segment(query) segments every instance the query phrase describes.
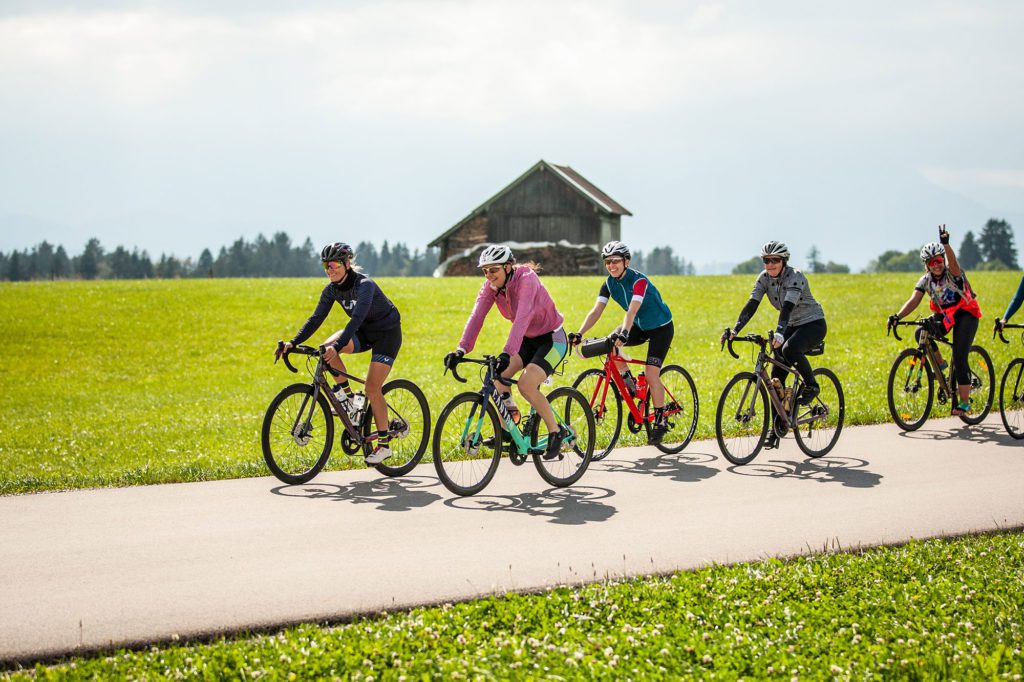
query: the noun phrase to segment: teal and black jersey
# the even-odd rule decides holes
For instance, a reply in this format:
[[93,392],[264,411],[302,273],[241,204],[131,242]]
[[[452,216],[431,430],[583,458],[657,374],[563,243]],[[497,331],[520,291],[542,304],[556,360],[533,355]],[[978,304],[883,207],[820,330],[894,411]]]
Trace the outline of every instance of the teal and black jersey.
[[626,311],[632,301],[639,300],[641,304],[634,322],[640,329],[648,331],[662,327],[672,321],[671,311],[664,302],[658,290],[645,275],[628,267],[619,280],[609,276],[601,288],[598,298],[598,302],[607,303],[610,297]]

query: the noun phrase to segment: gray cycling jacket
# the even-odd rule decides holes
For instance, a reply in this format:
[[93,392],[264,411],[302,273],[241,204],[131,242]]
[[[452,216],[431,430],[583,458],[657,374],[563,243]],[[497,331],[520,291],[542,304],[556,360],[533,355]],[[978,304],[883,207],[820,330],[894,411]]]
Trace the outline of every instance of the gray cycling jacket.
[[[826,318],[821,305],[813,298],[807,279],[799,270],[786,266],[778,279],[772,279],[765,270],[757,277],[750,298],[754,310],[766,294],[772,306],[781,311],[784,302],[790,302],[794,305],[785,328],[797,326]],[[753,312],[752,310],[749,317],[738,322],[737,331],[748,321]]]

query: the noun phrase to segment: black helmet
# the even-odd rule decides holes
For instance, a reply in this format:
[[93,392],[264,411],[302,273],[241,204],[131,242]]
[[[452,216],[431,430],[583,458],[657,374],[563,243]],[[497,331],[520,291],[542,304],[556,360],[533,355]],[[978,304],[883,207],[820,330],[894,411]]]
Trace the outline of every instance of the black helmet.
[[321,262],[335,261],[342,262],[350,259],[355,255],[352,247],[345,243],[341,242],[336,242],[324,246],[321,252]]

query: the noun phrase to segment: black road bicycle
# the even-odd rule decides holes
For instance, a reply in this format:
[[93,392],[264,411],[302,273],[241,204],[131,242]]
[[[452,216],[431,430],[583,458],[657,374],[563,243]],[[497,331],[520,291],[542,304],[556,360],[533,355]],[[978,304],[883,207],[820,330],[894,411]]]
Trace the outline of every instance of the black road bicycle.
[[[1009,363],[1003,374],[1000,385],[999,402],[1000,415],[1005,428],[1011,437],[1015,439],[1024,439],[1024,358],[1018,357]],[[1010,343],[1003,335],[1003,329],[1024,329],[1024,324],[1015,324],[1005,323],[1002,330],[996,327],[1000,340],[1006,343]],[[1024,331],[1020,339],[1024,344]]]
[[[769,354],[772,332],[765,336],[753,334],[728,339],[728,351],[734,358],[739,359],[733,348],[734,342],[749,342],[758,349],[753,372],[739,372],[727,383],[718,403],[716,414],[716,436],[721,452],[732,464],[741,465],[751,462],[764,445],[769,428],[774,428],[780,439],[790,430],[794,431],[799,448],[810,457],[822,457],[834,447],[842,431],[845,415],[845,397],[838,378],[830,369],[819,367],[812,371],[821,391],[808,404],[802,405],[796,399],[802,385],[801,377],[796,369]],[[769,366],[782,369],[792,375],[792,387],[783,387],[772,380],[768,371]],[[806,352],[808,356],[822,355],[824,343]],[[776,418],[770,419],[769,403]]]
[[[952,342],[931,332],[930,317],[916,320],[890,322],[886,331],[902,342],[898,332],[898,326],[916,326],[922,329],[917,347],[905,349],[899,353],[890,370],[887,387],[887,398],[890,413],[897,425],[905,431],[913,431],[921,427],[929,417],[934,400],[943,405],[959,403],[952,356]],[[973,345],[969,348],[967,360],[971,384],[970,394],[971,412],[959,416],[963,422],[972,425],[980,423],[988,414],[992,406],[994,389],[994,370],[989,354],[981,346]],[[944,372],[940,364],[942,355],[932,350],[930,342],[942,343],[950,348],[948,372]]]
[[[261,440],[264,458],[270,471],[283,483],[298,484],[308,482],[324,468],[332,451],[335,426],[331,408],[342,424],[341,446],[346,455],[369,455],[373,447],[372,437],[376,430],[371,409],[368,403],[353,417],[348,414],[327,381],[326,374],[346,378],[359,384],[366,384],[363,379],[331,368],[324,359],[324,345],[317,348],[299,345],[282,355],[285,364],[294,374],[299,371],[289,362],[289,352],[307,356],[306,368],[311,377],[310,383],[294,383],[281,390],[269,405],[262,425]],[[414,468],[426,450],[430,428],[429,408],[422,390],[406,378],[388,381],[382,388],[388,411],[391,456],[374,467],[386,476],[403,476]]]
[[[481,359],[463,357],[459,362],[482,365],[482,386],[478,392],[463,392],[452,398],[440,412],[433,435],[433,452],[435,468],[439,478],[450,491],[461,496],[473,495],[484,489],[494,476],[506,444],[510,461],[521,466],[530,455],[540,475],[549,484],[558,487],[566,487],[578,481],[588,467],[594,450],[595,426],[593,413],[587,401],[578,390],[567,387],[554,388],[547,396],[559,425],[567,427],[571,435],[561,443],[560,449],[554,456],[546,454],[548,435],[543,421],[534,409],[517,425],[493,385],[496,376],[500,383],[510,387],[518,381],[500,376],[496,369],[497,357],[485,356]],[[464,384],[466,380],[452,367],[453,377]]]

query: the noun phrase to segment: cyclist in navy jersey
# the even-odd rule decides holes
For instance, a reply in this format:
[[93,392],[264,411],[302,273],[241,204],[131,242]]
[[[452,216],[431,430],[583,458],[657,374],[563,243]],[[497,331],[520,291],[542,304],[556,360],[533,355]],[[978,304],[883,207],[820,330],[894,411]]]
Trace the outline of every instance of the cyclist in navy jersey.
[[[785,363],[796,368],[804,384],[796,398],[799,404],[809,404],[820,391],[805,352],[822,343],[827,333],[827,325],[822,307],[812,296],[806,277],[800,271],[789,266],[790,251],[784,242],[772,240],[763,245],[760,253],[765,268],[758,276],[748,301],[741,311],[734,326],[725,330],[720,339],[723,343],[737,334],[754,315],[763,297],[767,296],[772,306],[779,310],[778,322],[771,343],[778,357]],[[778,447],[779,438],[787,430],[783,421],[776,416],[774,428],[769,434],[765,445],[766,449]],[[773,365],[772,377],[784,384],[789,373]]]
[[[347,243],[336,242],[322,248],[321,259],[326,275],[330,280],[321,293],[318,303],[313,313],[291,341],[286,342],[279,353],[287,351],[311,337],[326,319],[334,303],[338,303],[351,319],[343,329],[332,334],[324,343],[326,347],[324,358],[331,367],[342,372],[348,371],[338,353],[359,353],[373,349],[365,384],[366,398],[370,405],[377,428],[375,449],[364,459],[368,465],[378,464],[391,456],[387,406],[381,389],[391,369],[402,344],[401,317],[399,311],[372,279],[357,270],[353,263],[354,251]],[[342,403],[350,409],[353,393],[347,379],[342,379],[334,389]]]
[[[625,312],[622,324],[612,332],[616,347],[634,346],[649,342],[644,372],[648,383],[655,418],[650,433],[650,444],[659,443],[667,428],[664,416],[665,390],[659,376],[674,335],[674,326],[671,312],[657,289],[646,275],[630,268],[631,252],[627,245],[620,241],[611,241],[602,248],[602,258],[609,275],[599,291],[597,301],[580,326],[578,332],[570,335],[570,342],[577,345],[585,334],[600,319],[610,299],[615,301]],[[627,369],[626,363],[618,363],[619,371],[624,374]]]
[[1022,277],[1015,295],[1009,304],[1002,318],[997,318],[996,322],[997,328],[1002,329],[1003,327],[1018,310],[1024,302],[1024,277]]

